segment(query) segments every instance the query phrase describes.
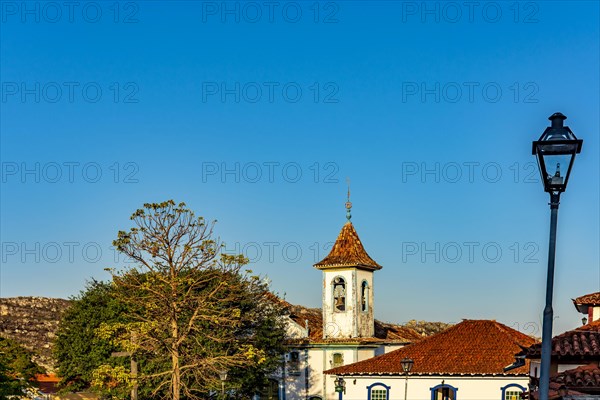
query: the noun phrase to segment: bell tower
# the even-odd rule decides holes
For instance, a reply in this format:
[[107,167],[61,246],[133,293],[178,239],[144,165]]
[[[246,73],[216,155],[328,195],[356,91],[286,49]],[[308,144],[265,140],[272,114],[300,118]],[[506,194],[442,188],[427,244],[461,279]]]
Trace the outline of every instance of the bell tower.
[[373,286],[373,272],[382,268],[366,252],[351,221],[351,211],[350,192],[348,189],[348,199],[346,203],[347,221],[341,230],[329,254],[313,267],[323,271],[322,303],[323,317],[323,338],[349,338],[374,337]]

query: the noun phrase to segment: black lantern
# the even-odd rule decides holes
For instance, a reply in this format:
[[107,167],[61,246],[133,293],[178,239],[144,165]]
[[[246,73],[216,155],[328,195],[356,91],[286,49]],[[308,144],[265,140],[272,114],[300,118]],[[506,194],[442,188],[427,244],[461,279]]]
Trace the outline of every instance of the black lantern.
[[569,127],[564,126],[564,121],[567,117],[560,113],[555,113],[548,118],[551,122],[551,126],[547,128],[537,141],[534,141],[532,147],[532,154],[536,155],[545,191],[551,193],[560,193],[565,191],[573,163],[576,154],[580,153],[583,141],[576,138],[576,137]]
[[401,360],[401,364],[402,368],[405,373],[409,373],[411,370],[413,366],[414,362],[412,359],[408,358],[405,358]]
[[569,394],[568,388],[564,385],[561,385],[558,390],[558,394],[562,397],[563,397]]
[[340,376],[338,376],[335,380],[334,382],[335,386],[335,391],[341,394],[342,393],[346,394],[345,393],[345,387],[346,383],[344,379]]
[[401,365],[403,370],[405,374],[405,394],[404,399],[406,400],[407,398],[408,382],[408,375],[410,372],[413,366],[414,362],[412,359],[408,358],[403,358],[401,361]]
[[586,325],[588,321],[587,317],[583,317],[582,320],[583,325]]

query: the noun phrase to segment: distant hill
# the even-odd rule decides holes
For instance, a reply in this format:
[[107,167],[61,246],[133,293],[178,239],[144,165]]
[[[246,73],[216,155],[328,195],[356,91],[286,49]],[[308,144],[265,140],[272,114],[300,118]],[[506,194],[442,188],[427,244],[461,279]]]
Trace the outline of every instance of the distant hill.
[[446,323],[442,322],[433,322],[423,321],[411,320],[406,323],[403,326],[410,328],[416,331],[420,334],[424,336],[430,336],[438,333],[452,326],[453,324]]
[[[49,372],[54,372],[54,362],[52,352],[53,343],[61,316],[69,307],[72,302],[64,299],[37,297],[15,297],[13,298],[0,298],[0,336],[14,340],[35,354],[34,361],[43,367]],[[452,325],[441,322],[432,322],[412,320],[401,326],[414,330],[421,336],[428,336],[438,333]],[[322,311],[314,309],[315,318],[320,319]],[[378,322],[381,326],[391,325]],[[394,325],[398,328],[402,327]]]
[[35,354],[33,361],[45,368],[50,372],[54,372],[54,363],[52,355],[53,342],[61,316],[71,303],[69,300],[38,297],[17,297],[13,298],[0,298],[0,336],[14,340]]

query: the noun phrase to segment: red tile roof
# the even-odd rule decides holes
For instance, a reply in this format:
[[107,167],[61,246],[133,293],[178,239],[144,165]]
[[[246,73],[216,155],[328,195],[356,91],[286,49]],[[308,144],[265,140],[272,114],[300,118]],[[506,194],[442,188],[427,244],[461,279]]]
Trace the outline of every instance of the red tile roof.
[[583,391],[586,389],[600,389],[600,369],[597,363],[594,363],[565,371],[552,377],[550,382],[554,382],[560,385],[564,385],[570,389],[572,388],[576,390]]
[[58,392],[58,383],[60,382],[60,378],[53,374],[36,374],[34,379],[39,390],[45,394],[53,394]]
[[514,353],[524,346],[529,346],[537,341],[533,338],[497,322],[490,320],[466,320],[442,332],[424,339],[419,342],[371,359],[325,371],[326,374],[354,375],[394,375],[403,374],[400,361],[404,358],[413,358],[414,364],[411,374],[424,375],[526,375],[528,371],[528,365],[504,373],[504,367],[511,364],[515,361]]
[[370,257],[364,248],[352,223],[348,221],[343,227],[338,236],[329,254],[322,260],[314,265],[315,268],[320,269],[348,267],[356,267],[372,271],[383,268]]
[[[562,400],[563,398],[559,391],[563,385],[558,384],[554,382],[550,382],[548,397],[549,400]],[[535,400],[539,399],[539,393],[537,390],[525,395],[524,399],[530,399]],[[567,395],[584,395],[586,394],[567,388]]]
[[578,297],[578,298],[571,300],[577,305],[600,305],[600,292],[595,292],[597,293],[593,293]]
[[376,343],[403,343],[401,344],[413,343],[422,339],[422,335],[410,328],[375,320],[375,337],[371,338],[359,338],[323,339],[323,323],[322,310],[318,308],[308,308],[291,304],[284,300],[280,300],[289,313],[289,317],[296,323],[302,327],[306,327],[306,321],[308,321],[309,334],[308,338],[293,339],[288,342],[299,344],[334,343],[359,343],[363,344]]
[[[552,339],[552,357],[558,359],[572,359],[595,360],[600,360],[600,319],[557,336]],[[541,358],[541,343],[523,349],[520,355],[524,355],[528,358]]]

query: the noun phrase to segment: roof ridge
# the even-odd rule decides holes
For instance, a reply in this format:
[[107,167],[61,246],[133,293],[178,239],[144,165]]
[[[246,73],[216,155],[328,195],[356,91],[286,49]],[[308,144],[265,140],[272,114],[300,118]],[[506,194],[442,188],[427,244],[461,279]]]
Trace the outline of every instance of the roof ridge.
[[535,340],[535,343],[540,342],[537,339],[524,333],[517,330],[495,320],[492,320],[495,327],[508,335],[513,342],[517,345],[522,346],[519,342],[516,337],[517,335],[521,339]]

